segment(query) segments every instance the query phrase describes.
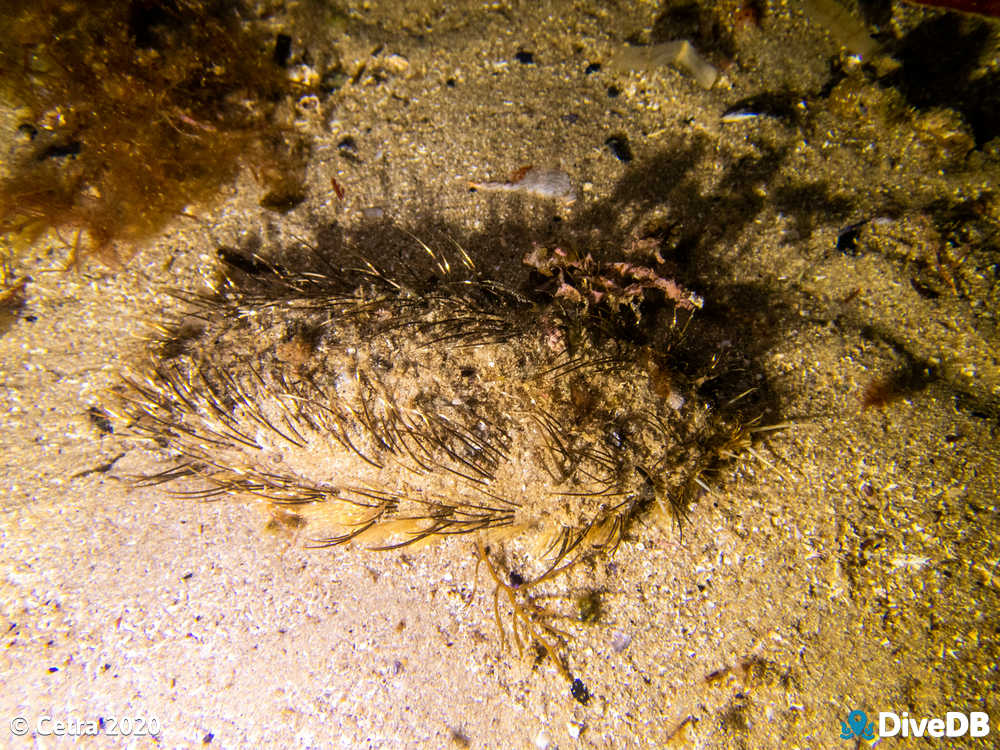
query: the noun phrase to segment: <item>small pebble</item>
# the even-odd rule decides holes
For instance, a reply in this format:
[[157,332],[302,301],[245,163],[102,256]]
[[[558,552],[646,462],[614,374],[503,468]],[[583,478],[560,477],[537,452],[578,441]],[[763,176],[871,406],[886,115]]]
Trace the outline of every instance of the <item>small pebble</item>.
[[841,230],[837,237],[836,248],[841,253],[850,257],[859,257],[864,253],[858,246],[858,242],[864,226],[867,222],[862,222],[850,225]]
[[281,67],[286,67],[291,54],[292,42],[292,37],[287,34],[279,33],[276,37],[273,55],[273,60],[275,64]]
[[627,137],[623,135],[616,135],[608,138],[605,143],[613,156],[624,163],[632,162],[633,156]]
[[358,150],[356,142],[353,137],[347,136],[337,143],[337,148],[343,157],[353,161],[359,161]]
[[532,52],[522,50],[516,53],[515,58],[517,61],[525,65],[529,65],[534,64],[534,57]]

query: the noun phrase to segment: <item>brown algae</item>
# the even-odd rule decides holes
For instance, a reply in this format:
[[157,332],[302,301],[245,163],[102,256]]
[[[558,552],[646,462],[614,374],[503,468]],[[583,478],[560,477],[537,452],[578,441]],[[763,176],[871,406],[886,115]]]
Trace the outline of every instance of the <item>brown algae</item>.
[[213,0],[181,0],[175,3],[72,2],[15,0],[5,4],[0,33],[0,98],[19,108],[19,139],[0,173],[0,238],[7,242],[0,257],[11,261],[48,231],[63,239],[77,253],[87,252],[114,266],[127,260],[138,247],[190,207],[210,203],[238,174],[241,164],[253,164],[265,192],[263,206],[286,211],[301,194],[308,144],[292,130],[286,108],[291,95],[315,93],[314,89],[297,83],[275,59],[275,43],[244,3]]
[[[191,297],[193,309],[183,320],[164,327],[148,371],[130,378],[124,415],[137,431],[174,453],[177,464],[146,482],[157,483],[192,475],[209,485],[193,494],[207,498],[234,494],[260,498],[299,526],[316,547],[359,540],[386,550],[455,535],[470,539],[495,586],[494,611],[505,640],[509,629],[519,650],[534,644],[569,678],[571,674],[556,649],[566,634],[553,625],[553,613],[534,601],[540,587],[583,559],[615,550],[639,515],[661,509],[678,518],[705,485],[702,477],[745,440],[746,431],[703,403],[694,384],[671,370],[664,355],[684,326],[670,323],[655,346],[621,338],[598,308],[551,296],[543,304],[479,276],[467,257],[452,265],[435,255],[437,279],[421,286],[394,279],[369,264],[356,271],[325,263],[302,272],[238,258],[215,295]],[[658,303],[676,319],[689,316],[683,306],[665,298]]]

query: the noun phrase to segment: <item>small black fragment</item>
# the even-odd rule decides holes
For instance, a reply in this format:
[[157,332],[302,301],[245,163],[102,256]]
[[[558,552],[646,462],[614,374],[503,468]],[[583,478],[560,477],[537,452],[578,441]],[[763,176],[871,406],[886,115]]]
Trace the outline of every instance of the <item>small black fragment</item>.
[[633,155],[627,137],[623,135],[616,135],[608,138],[605,143],[613,156],[624,163],[630,163],[633,159]]
[[33,315],[28,315],[23,318],[26,322],[32,323],[37,321],[37,316]]
[[607,94],[609,98],[616,98],[621,94],[620,89],[616,86],[613,85],[608,87]]
[[35,155],[36,161],[44,161],[51,158],[75,157],[80,153],[82,146],[80,141],[75,140],[65,143],[56,143],[48,146]]
[[338,150],[342,156],[348,159],[348,160],[357,162],[361,160],[358,155],[358,150],[356,142],[353,137],[347,136],[337,143]]
[[209,744],[213,741],[214,737],[214,733],[208,732],[210,733],[205,734],[202,740],[202,744],[205,745]]
[[276,37],[273,55],[273,60],[275,64],[281,67],[286,67],[291,54],[292,39],[290,35],[282,33],[278,33]]
[[90,421],[102,435],[113,434],[114,430],[108,414],[105,410],[95,406],[91,406],[87,411],[87,415]]
[[536,642],[533,647],[534,649],[534,666],[537,667],[541,665],[545,661],[547,654],[546,649],[540,644]]
[[733,123],[763,117],[767,117],[779,120],[790,125],[794,124],[798,121],[800,112],[798,104],[800,100],[788,93],[774,93],[767,92],[745,98],[735,103],[724,112],[721,118],[722,123]]
[[580,678],[575,678],[572,683],[571,688],[571,693],[574,699],[578,702],[585,705],[589,701],[592,696]]
[[531,65],[535,63],[533,53],[525,50],[519,50],[515,55],[515,59],[522,64],[527,65]]
[[914,290],[924,299],[936,299],[941,295],[935,290],[914,278],[911,277],[910,282]]
[[219,247],[217,252],[221,260],[228,265],[250,276],[261,276],[273,273],[275,269],[271,266],[256,256],[249,257],[241,251],[231,248],[223,247]]
[[840,252],[850,257],[860,257],[864,252],[858,248],[858,240],[864,225],[868,222],[860,222],[851,225],[843,229],[838,235],[836,245],[836,249]]
[[51,673],[55,673],[59,671],[58,667],[53,666],[48,668],[48,672]]
[[453,88],[457,85],[456,83],[456,79],[452,77],[453,78],[448,78],[445,82],[446,86]]
[[510,584],[514,587],[518,587],[524,584],[525,582],[524,578],[516,571],[510,571],[509,576]]
[[71,478],[75,478],[87,476],[94,474],[102,474],[108,472],[114,465],[125,453],[121,453],[109,461],[71,475]]
[[593,62],[588,64],[584,71],[585,75],[589,75],[598,72],[602,69],[601,63],[597,62]]
[[182,577],[182,580],[189,580],[193,577],[194,573],[192,572],[187,572],[189,573],[185,573]]
[[267,209],[280,213],[286,213],[292,210],[301,204],[306,198],[305,193],[299,190],[291,189],[287,189],[287,186],[282,186],[282,189],[274,190],[267,193],[259,200],[259,205]]

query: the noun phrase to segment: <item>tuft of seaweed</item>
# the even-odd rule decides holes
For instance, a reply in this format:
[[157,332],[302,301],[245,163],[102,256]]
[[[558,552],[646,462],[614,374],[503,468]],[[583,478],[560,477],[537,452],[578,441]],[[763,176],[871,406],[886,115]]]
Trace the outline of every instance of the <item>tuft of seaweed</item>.
[[[77,2],[58,0],[12,0],[4,5],[4,20],[0,27],[0,95],[20,109],[20,141],[0,182],[0,233],[8,238],[7,261],[51,230],[71,245],[75,253],[85,250],[111,265],[126,261],[138,243],[154,234],[189,205],[209,201],[221,187],[236,176],[241,161],[251,160],[264,174],[301,172],[301,148],[278,114],[282,100],[295,86],[275,59],[271,41],[255,27],[245,6],[222,0],[150,0]],[[282,207],[296,191],[280,184]]]
[[[675,280],[661,274],[653,264],[631,260],[598,263],[590,253],[582,257],[576,253],[558,248],[552,249],[536,247],[524,255],[523,262],[551,281],[549,290],[553,297],[581,305],[587,309],[601,305],[616,313],[626,306],[639,318],[641,304],[649,292],[660,292],[678,308],[689,311],[703,307],[703,299],[697,294],[686,289]],[[633,244],[640,246],[644,243],[655,245],[655,240],[636,240]],[[653,260],[663,262],[663,257],[654,251]]]

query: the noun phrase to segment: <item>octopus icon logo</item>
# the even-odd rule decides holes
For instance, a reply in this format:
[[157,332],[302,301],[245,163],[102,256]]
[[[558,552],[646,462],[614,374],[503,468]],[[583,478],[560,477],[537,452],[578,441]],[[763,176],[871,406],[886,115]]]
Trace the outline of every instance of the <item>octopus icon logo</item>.
[[859,710],[855,710],[850,712],[847,718],[847,722],[841,722],[841,739],[847,739],[858,738],[871,741],[875,738],[874,729],[874,723],[868,723],[866,712]]

